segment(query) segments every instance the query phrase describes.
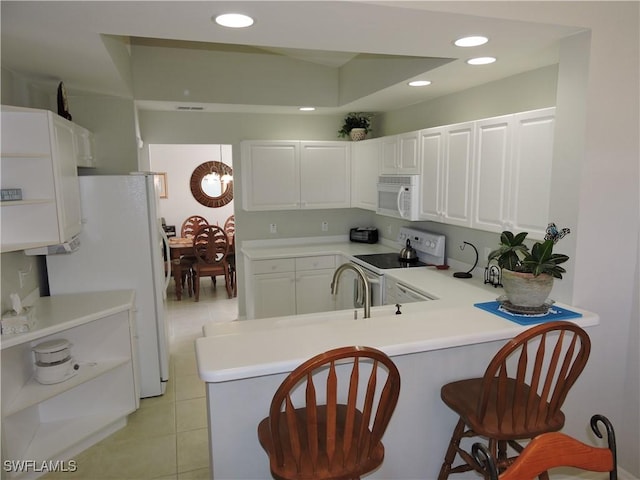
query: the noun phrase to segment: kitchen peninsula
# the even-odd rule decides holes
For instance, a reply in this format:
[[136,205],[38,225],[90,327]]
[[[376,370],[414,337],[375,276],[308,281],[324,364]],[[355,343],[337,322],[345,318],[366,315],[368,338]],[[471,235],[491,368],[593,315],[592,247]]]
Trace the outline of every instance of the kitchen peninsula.
[[[502,291],[483,285],[481,279],[470,281],[453,278],[452,271],[430,268],[390,269],[387,274],[427,293],[436,300],[405,304],[398,316],[394,305],[372,307],[371,318],[354,320],[354,309],[206,325],[203,337],[196,340],[196,354],[200,378],[206,383],[209,421],[210,459],[213,478],[234,479],[262,479],[270,477],[268,459],[258,442],[256,430],[259,421],[267,415],[273,394],[286,375],[305,360],[320,352],[344,345],[364,345],[378,348],[392,357],[401,373],[402,384],[399,402],[383,441],[386,450],[384,464],[370,478],[403,479],[436,478],[439,470],[451,431],[457,419],[439,398],[440,386],[452,380],[481,375],[492,356],[506,341],[528,328],[475,307],[474,303],[494,300]],[[354,254],[383,249],[383,245],[359,246],[346,242],[286,247],[279,249],[260,248],[246,249],[245,254],[261,259],[276,258],[282,255],[294,256],[340,254],[347,259]],[[584,327],[593,327],[599,324],[599,316],[575,307],[567,307],[583,315],[574,322]]]

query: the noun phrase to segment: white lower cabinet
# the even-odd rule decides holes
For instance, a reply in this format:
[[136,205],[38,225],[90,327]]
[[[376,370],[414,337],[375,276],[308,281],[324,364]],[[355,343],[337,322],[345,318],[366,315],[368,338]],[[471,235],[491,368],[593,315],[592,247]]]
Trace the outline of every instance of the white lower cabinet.
[[[46,461],[64,461],[125,425],[127,415],[136,410],[139,404],[137,374],[135,364],[135,331],[133,325],[133,292],[121,292],[52,296],[36,304],[36,316],[40,329],[23,334],[3,336],[2,353],[2,460],[7,478],[34,478],[38,472],[18,468],[20,461],[32,461],[39,465]],[[67,339],[71,344],[70,350],[73,361],[79,367],[74,375],[60,383],[45,385],[35,381],[33,346],[53,339]],[[85,306],[77,306],[86,299]]]
[[335,309],[335,301],[330,292],[331,279],[335,270],[336,260],[334,255],[315,256],[278,259],[254,260],[249,262],[251,284],[249,290],[252,294],[247,295],[247,312],[248,318],[262,318],[328,311]]

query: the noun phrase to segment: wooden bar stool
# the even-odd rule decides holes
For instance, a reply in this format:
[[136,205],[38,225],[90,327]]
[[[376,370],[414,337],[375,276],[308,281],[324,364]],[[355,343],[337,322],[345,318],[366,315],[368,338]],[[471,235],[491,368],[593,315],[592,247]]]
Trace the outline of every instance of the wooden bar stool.
[[[496,459],[498,471],[503,472],[517,456],[508,457],[507,446],[511,447],[518,454],[523,448],[516,440],[529,439],[546,432],[558,431],[563,427],[565,418],[561,408],[569,391],[586,365],[590,351],[590,338],[584,330],[571,322],[558,321],[538,325],[520,334],[507,343],[494,357],[487,368],[483,377],[458,381],[444,385],[441,389],[441,397],[445,404],[460,416],[452,436],[437,480],[446,480],[449,474],[475,470],[482,474],[482,468],[474,459],[470,450],[460,447],[461,439],[478,436],[488,438],[491,455]],[[456,455],[461,458],[462,464],[452,467]],[[549,478],[544,472],[540,478]]]
[[604,423],[607,434],[608,448],[597,447],[588,445],[560,432],[551,432],[539,435],[530,442],[511,466],[502,474],[498,476],[495,460],[485,446],[479,443],[474,444],[472,450],[476,462],[486,465],[486,469],[490,480],[530,480],[552,468],[561,467],[570,467],[593,472],[609,472],[609,480],[617,480],[617,460],[615,434],[613,427],[608,419],[601,415],[593,415],[590,424],[595,435],[599,438],[604,438],[598,427],[598,422]]
[[313,357],[291,372],[276,391],[272,400],[269,416],[262,420],[258,427],[259,440],[269,457],[271,472],[274,478],[291,480],[334,479],[356,479],[381,465],[384,457],[384,447],[381,440],[397,403],[400,387],[400,376],[395,364],[381,351],[367,347],[350,346],[329,351]]

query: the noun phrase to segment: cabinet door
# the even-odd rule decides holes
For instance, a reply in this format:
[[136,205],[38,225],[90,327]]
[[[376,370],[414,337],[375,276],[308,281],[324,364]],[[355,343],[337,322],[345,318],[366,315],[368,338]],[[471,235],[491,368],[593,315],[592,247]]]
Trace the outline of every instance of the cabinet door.
[[529,238],[536,239],[543,239],[549,219],[549,203],[550,197],[554,131],[555,123],[555,108],[533,111],[514,115],[514,146],[512,156],[512,169],[510,177],[511,190],[509,215],[510,221],[510,228],[517,231],[529,231]]
[[309,270],[296,273],[296,313],[300,314],[322,312],[335,310],[336,303],[331,293],[330,287],[334,269],[327,269]]
[[443,219],[445,223],[463,226],[470,226],[471,222],[471,195],[470,186],[472,170],[472,160],[474,140],[474,124],[470,122],[451,126],[446,128],[445,133],[444,190],[444,205]]
[[349,142],[301,142],[300,147],[300,208],[318,209],[327,208],[350,208],[350,183],[351,171]]
[[92,133],[88,130],[78,125],[74,125],[74,141],[76,161],[76,165],[79,167],[95,167],[94,142]]
[[73,124],[56,116],[51,116],[53,161],[55,172],[54,176],[56,188],[56,196],[59,226],[60,230],[60,243],[81,232],[81,215],[79,185],[75,153]]
[[377,210],[377,184],[379,172],[379,166],[381,155],[381,141],[377,139],[351,142],[352,153],[351,158],[352,169],[351,186],[351,206],[355,208],[360,208],[373,211]]
[[416,131],[400,135],[398,137],[398,174],[420,174],[419,139],[419,132]]
[[299,142],[241,142],[241,160],[242,172],[241,176],[243,200],[243,209],[248,210],[283,210],[299,208],[300,194],[299,149]]
[[253,281],[255,312],[255,318],[263,318],[279,316],[294,315],[296,311],[295,282],[295,272],[279,272],[281,273],[263,274],[254,275]]
[[443,201],[443,173],[444,151],[444,129],[440,127],[423,130],[419,133],[421,155],[420,200],[420,209],[419,214],[421,219],[436,221],[442,221]]
[[473,191],[474,205],[473,212],[472,227],[488,231],[500,232],[507,227],[508,217],[509,186],[513,125],[513,115],[507,115],[476,122],[476,140],[474,164],[475,168]]
[[382,143],[382,153],[380,167],[380,174],[396,174],[398,167],[398,136],[391,136],[383,137],[381,141]]

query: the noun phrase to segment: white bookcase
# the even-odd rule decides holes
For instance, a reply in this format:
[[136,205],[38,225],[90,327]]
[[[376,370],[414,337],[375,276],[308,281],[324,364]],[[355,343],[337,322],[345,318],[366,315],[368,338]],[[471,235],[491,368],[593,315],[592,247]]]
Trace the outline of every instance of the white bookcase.
[[[2,336],[2,462],[28,460],[37,462],[66,460],[125,425],[127,416],[139,407],[139,392],[133,316],[134,291],[115,291],[42,297],[35,305],[37,328],[27,333]],[[34,357],[31,348],[40,342],[62,338],[71,342],[71,355],[79,367],[76,375],[60,383],[49,385],[39,384],[34,377]],[[6,478],[33,478],[39,475],[36,471],[20,472],[5,472]]]

